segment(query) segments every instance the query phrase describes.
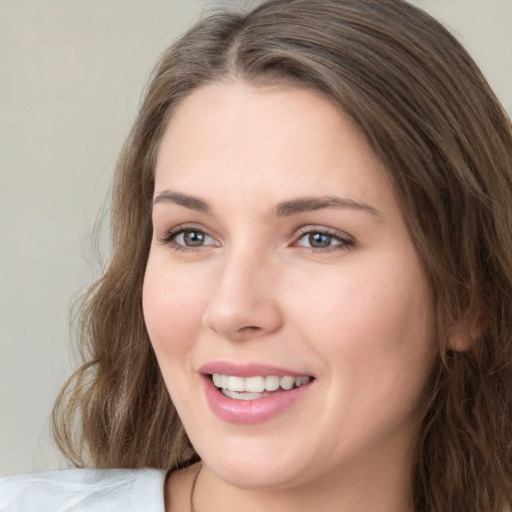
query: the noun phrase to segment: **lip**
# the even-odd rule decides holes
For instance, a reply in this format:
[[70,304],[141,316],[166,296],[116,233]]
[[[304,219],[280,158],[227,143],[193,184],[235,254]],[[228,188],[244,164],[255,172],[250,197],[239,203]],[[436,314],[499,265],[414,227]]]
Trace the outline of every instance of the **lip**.
[[217,362],[207,364],[201,367],[200,371],[202,375],[203,388],[209,408],[217,417],[225,422],[244,425],[262,423],[282,414],[290,407],[307,394],[315,380],[292,390],[274,392],[264,397],[252,400],[238,400],[227,397],[221,393],[211,380],[210,375],[214,373],[244,377],[276,375],[280,377],[285,376],[299,377],[305,374],[278,367],[256,364],[243,365],[226,362]]
[[287,369],[269,365],[252,363],[243,364],[224,361],[220,361],[216,362],[208,363],[200,367],[199,372],[203,374],[212,374],[216,373],[226,375],[238,376],[244,378],[258,376],[272,376],[285,377],[283,376],[300,377],[306,375],[312,375],[305,373],[301,373]]

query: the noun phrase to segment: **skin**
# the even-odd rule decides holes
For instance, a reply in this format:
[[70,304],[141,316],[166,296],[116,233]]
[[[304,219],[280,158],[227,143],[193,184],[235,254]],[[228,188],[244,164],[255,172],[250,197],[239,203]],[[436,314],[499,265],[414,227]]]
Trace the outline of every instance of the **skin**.
[[[320,94],[289,86],[254,87],[245,83],[213,83],[196,90],[179,105],[164,134],[157,160],[153,215],[154,237],[148,261],[143,292],[143,305],[148,331],[167,386],[189,436],[204,463],[193,499],[197,511],[317,510],[330,511],[408,511],[411,463],[426,391],[437,351],[432,290],[399,210],[388,173],[357,126]],[[270,364],[315,377],[300,400],[269,420],[251,425],[234,424],[221,420],[208,408],[198,368],[212,361]],[[188,510],[188,495],[197,467],[171,476],[166,489],[168,510]],[[322,198],[335,196],[351,203],[276,215],[276,205],[299,198]],[[195,203],[179,204],[167,194],[170,190],[205,201],[210,211],[201,211]],[[205,232],[203,245],[187,247],[184,230]],[[327,248],[313,247],[308,232],[324,234]]]

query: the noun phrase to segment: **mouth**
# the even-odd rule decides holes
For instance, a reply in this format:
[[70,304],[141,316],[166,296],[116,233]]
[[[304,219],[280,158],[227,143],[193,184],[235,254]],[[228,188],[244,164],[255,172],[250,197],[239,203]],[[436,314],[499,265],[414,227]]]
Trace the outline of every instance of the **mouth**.
[[260,424],[281,416],[287,412],[300,410],[293,404],[302,403],[310,395],[309,391],[316,383],[316,377],[308,374],[289,369],[258,363],[235,363],[227,361],[215,361],[202,366],[198,371],[202,376],[204,393],[210,410],[222,421],[232,424]]
[[275,393],[280,393],[293,390],[309,384],[314,378],[306,375],[302,376],[279,376],[273,375],[244,377],[232,375],[214,373],[209,375],[215,387],[226,397],[236,400],[255,400],[269,396]]

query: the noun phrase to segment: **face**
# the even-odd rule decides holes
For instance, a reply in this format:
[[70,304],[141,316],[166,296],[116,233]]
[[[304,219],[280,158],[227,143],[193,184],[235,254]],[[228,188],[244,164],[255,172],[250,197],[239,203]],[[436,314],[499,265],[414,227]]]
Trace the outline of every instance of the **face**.
[[179,105],[166,130],[158,153],[153,213],[154,235],[145,276],[143,304],[147,327],[165,382],[191,441],[209,470],[228,483],[248,488],[289,487],[373,471],[380,465],[407,468],[421,416],[422,402],[436,352],[432,291],[396,202],[388,174],[355,124],[323,97],[312,92],[287,86],[260,88],[239,84],[212,84],[195,91]]

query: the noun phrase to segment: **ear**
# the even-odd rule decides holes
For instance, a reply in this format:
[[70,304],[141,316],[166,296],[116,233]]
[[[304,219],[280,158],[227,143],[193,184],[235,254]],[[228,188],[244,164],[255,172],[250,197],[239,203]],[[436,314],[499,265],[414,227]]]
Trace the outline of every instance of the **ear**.
[[471,319],[466,317],[453,326],[450,332],[448,343],[448,348],[454,351],[459,352],[467,351],[482,334],[484,329],[484,323],[481,316]]
[[458,352],[465,352],[471,347],[473,339],[468,328],[465,324],[458,324],[452,328],[449,338],[448,343],[448,347],[452,350]]

